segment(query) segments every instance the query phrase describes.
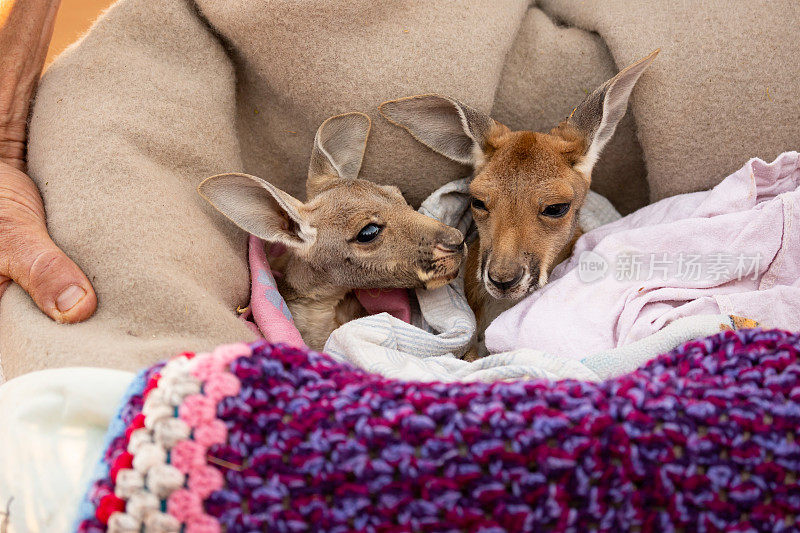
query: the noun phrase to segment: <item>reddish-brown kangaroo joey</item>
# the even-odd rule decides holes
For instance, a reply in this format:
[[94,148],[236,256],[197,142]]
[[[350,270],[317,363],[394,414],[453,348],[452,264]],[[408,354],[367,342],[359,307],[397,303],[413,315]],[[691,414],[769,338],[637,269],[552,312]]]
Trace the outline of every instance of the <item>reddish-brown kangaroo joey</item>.
[[488,116],[453,99],[438,95],[418,95],[381,104],[381,112],[390,121],[408,130],[417,140],[450,159],[473,166],[474,172],[470,186],[472,214],[479,234],[479,241],[469,249],[466,267],[465,288],[468,300],[478,319],[479,333],[501,312],[546,283],[553,267],[569,256],[575,240],[579,237],[578,214],[589,189],[592,168],[626,110],[629,97],[636,82],[658,54],[658,50],[626,68],[589,95],[566,119],[547,133],[512,130]]

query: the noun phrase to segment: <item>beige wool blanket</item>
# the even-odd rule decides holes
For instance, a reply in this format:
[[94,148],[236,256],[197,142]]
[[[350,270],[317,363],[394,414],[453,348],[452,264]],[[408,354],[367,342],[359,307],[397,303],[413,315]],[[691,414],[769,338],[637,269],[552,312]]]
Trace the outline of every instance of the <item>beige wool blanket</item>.
[[660,46],[662,53],[634,90],[629,112],[595,170],[593,187],[624,213],[666,196],[710,187],[755,155],[768,160],[800,144],[800,4],[796,0],[656,2],[561,0],[452,0],[444,3],[421,0],[318,0],[121,0],[99,19],[91,31],[52,65],[42,80],[30,123],[29,171],[43,193],[52,238],[84,269],[100,297],[96,315],[84,323],[64,327],[45,317],[19,287],[10,288],[0,303],[0,353],[7,378],[41,368],[78,365],[136,369],[181,350],[206,350],[219,343],[252,339],[254,334],[236,317],[236,307],[247,304],[249,285],[245,235],[221,217],[194,191],[199,181],[215,173],[241,171],[257,175],[301,198],[314,130],[328,115],[357,110],[371,114],[374,127],[365,160],[366,174],[399,186],[415,206],[442,184],[465,175],[466,170],[429,151],[378,115],[376,105],[385,100],[421,93],[445,93],[492,115],[512,128],[547,130],[565,117],[584,95],[624,66]]

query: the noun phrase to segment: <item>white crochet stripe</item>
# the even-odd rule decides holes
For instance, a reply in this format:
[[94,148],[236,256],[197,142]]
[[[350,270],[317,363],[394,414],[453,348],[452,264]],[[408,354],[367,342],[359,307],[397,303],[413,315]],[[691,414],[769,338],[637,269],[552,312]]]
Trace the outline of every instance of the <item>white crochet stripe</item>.
[[142,410],[145,418],[144,427],[131,433],[127,451],[133,455],[133,469],[123,469],[118,472],[115,487],[116,496],[126,501],[126,511],[113,513],[109,518],[108,529],[110,533],[121,533],[131,531],[180,531],[181,524],[176,518],[161,511],[161,502],[169,498],[171,493],[185,485],[185,475],[167,462],[169,450],[182,440],[189,438],[192,429],[178,417],[178,408],[187,396],[200,393],[202,382],[191,374],[199,358],[211,356],[208,354],[199,354],[191,359],[182,355],[172,359],[163,367],[156,387],[149,392]]

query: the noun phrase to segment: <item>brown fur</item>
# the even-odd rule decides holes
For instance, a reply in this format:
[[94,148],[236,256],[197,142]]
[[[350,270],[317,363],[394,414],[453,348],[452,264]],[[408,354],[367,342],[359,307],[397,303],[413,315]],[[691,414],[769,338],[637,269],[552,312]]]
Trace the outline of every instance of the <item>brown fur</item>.
[[[354,288],[434,288],[452,281],[457,275],[463,256],[463,237],[458,231],[413,210],[394,187],[380,186],[364,180],[340,180],[307,202],[301,210],[309,225],[317,230],[315,243],[306,249],[289,248],[278,270],[281,274],[276,281],[303,338],[310,347],[321,350],[331,332],[348,321],[365,316],[366,312],[352,293]],[[364,245],[352,241],[354,237],[367,223],[378,222],[385,228],[375,242]],[[442,243],[451,246],[461,246],[454,251],[441,251],[436,248]]]
[[[276,281],[304,341],[313,349],[321,350],[331,332],[346,322],[365,315],[365,311],[353,294],[355,288],[436,288],[452,281],[457,275],[465,253],[462,233],[416,211],[405,201],[397,187],[379,185],[357,177],[369,128],[367,115],[353,113],[329,118],[318,130],[307,183],[309,200],[304,203],[258,178],[242,174],[225,174],[209,178],[200,185],[200,193],[237,225],[267,241],[285,244],[288,250],[270,265],[279,272]],[[356,236],[370,223],[383,228],[377,238],[367,243],[358,242]]]
[[[579,235],[578,216],[589,189],[593,165],[624,113],[633,85],[658,52],[651,55],[628,67],[588,96],[567,119],[547,133],[528,131],[513,131],[487,116],[452,99],[436,95],[422,95],[384,103],[380,108],[386,118],[409,131],[418,140],[445,156],[473,167],[474,171],[470,187],[473,217],[480,239],[469,248],[465,273],[465,293],[478,321],[478,340],[491,321],[522,298],[545,284],[553,268],[568,257]],[[561,206],[570,206],[562,216],[547,216]],[[466,357],[475,358],[478,350],[472,349]]]

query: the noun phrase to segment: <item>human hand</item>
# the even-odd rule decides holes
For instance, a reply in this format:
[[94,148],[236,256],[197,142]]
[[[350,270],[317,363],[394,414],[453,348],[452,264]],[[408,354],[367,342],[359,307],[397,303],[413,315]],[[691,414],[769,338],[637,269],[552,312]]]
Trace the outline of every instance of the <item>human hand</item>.
[[88,318],[96,309],[97,299],[90,282],[77,265],[65,255],[51,239],[46,227],[44,206],[37,187],[25,172],[25,153],[27,120],[31,99],[42,69],[60,0],[16,0],[0,6],[0,14],[0,299],[13,279],[27,292],[41,310],[58,322],[76,322]]
[[49,236],[45,222],[44,206],[36,186],[28,176],[19,169],[0,161],[0,299],[12,280],[16,282],[27,292],[42,311],[58,322],[78,322],[91,316],[96,309],[97,299],[91,284],[80,268],[59,249]]

